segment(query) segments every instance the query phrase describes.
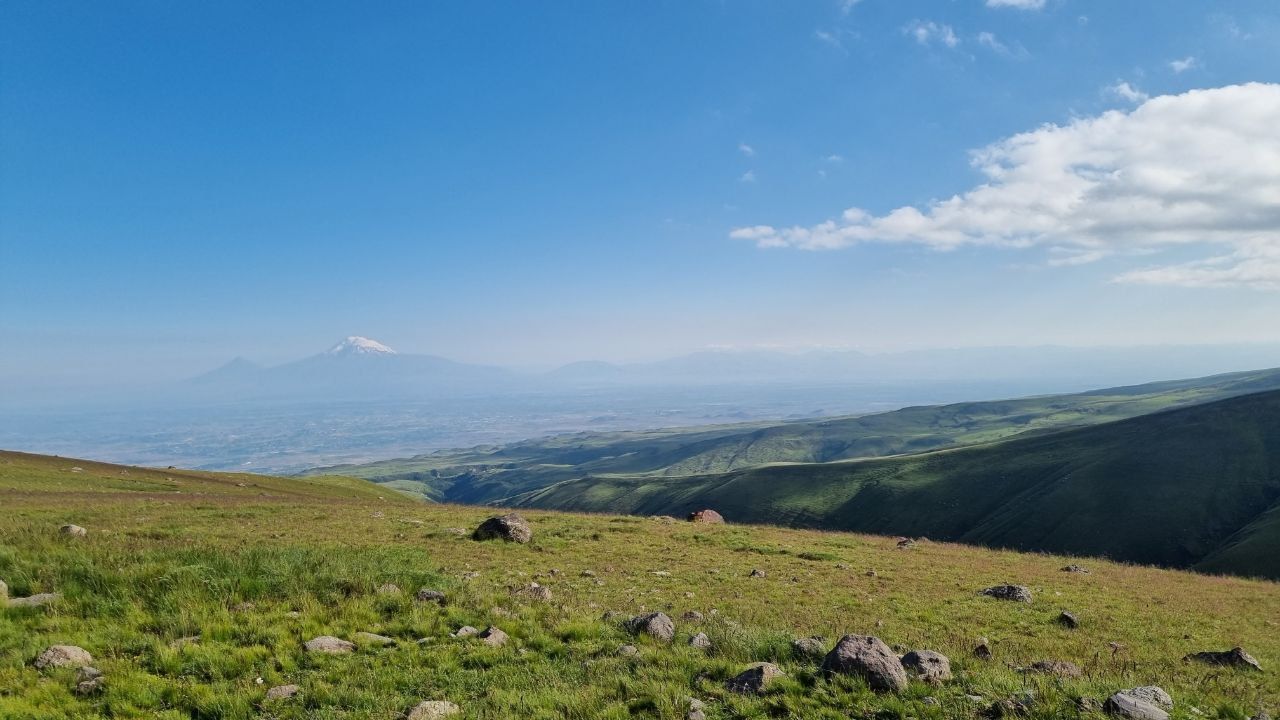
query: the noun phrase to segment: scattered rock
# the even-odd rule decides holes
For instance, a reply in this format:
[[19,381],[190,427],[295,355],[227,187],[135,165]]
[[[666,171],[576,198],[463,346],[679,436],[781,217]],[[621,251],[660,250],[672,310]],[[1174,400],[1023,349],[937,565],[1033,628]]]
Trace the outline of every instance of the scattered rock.
[[75,691],[77,695],[84,696],[91,695],[101,690],[105,683],[105,679],[102,671],[90,666],[82,666],[77,672],[75,680]]
[[1082,676],[1082,671],[1080,667],[1073,663],[1067,661],[1055,660],[1043,660],[1036,662],[1024,669],[1024,672],[1039,674],[1053,675],[1064,678],[1077,678]]
[[422,602],[434,602],[442,605],[446,604],[446,597],[444,593],[437,590],[426,588],[421,588],[415,595],[416,600]]
[[35,668],[39,670],[66,667],[78,668],[90,665],[93,661],[91,655],[85,650],[77,646],[63,645],[54,645],[41,652],[34,662]]
[[267,690],[264,701],[273,701],[287,699],[294,697],[300,692],[301,688],[295,684],[276,686]]
[[689,610],[681,616],[682,621],[696,622],[700,622],[704,620],[704,615],[700,612],[693,610]]
[[816,660],[824,657],[827,652],[825,638],[818,636],[794,639],[791,643],[791,649],[794,656],[798,659]]
[[500,647],[507,644],[509,637],[504,631],[494,626],[489,626],[485,631],[481,632],[478,636],[484,644],[493,647]]
[[873,578],[878,577],[877,571],[873,569],[866,570],[865,576]]
[[990,660],[993,656],[990,644],[987,638],[984,637],[979,639],[978,643],[975,647],[973,651],[974,656],[983,660]]
[[1083,713],[1093,713],[1102,712],[1103,707],[1103,703],[1092,697],[1083,696],[1075,699],[1076,709]]
[[423,701],[410,710],[406,720],[439,720],[462,713],[460,707],[450,701]]
[[526,520],[516,513],[509,513],[504,515],[489,518],[476,528],[472,536],[476,540],[500,539],[508,542],[527,543],[532,540],[533,534],[531,527]]
[[703,509],[689,514],[687,520],[692,523],[715,524],[725,524],[723,516],[716,511],[711,509]]
[[1081,574],[1090,574],[1089,570],[1079,565],[1071,564],[1061,568],[1062,573],[1063,572]]
[[1028,587],[1016,585],[997,585],[982,590],[980,594],[1002,600],[1028,603],[1032,602],[1032,593]]
[[625,623],[626,630],[634,634],[646,634],[656,639],[669,643],[674,638],[675,628],[673,621],[662,612],[654,612],[632,618]]
[[873,690],[884,692],[900,692],[907,687],[908,681],[905,671],[899,659],[883,641],[874,636],[845,635],[823,660],[822,669],[828,673],[852,675],[864,678]]
[[356,632],[353,637],[354,641],[359,644],[364,645],[385,647],[393,645],[397,642],[393,638],[369,632]]
[[304,646],[307,652],[313,653],[334,654],[343,654],[352,652],[355,648],[354,644],[336,637],[330,636],[319,636],[305,643]]
[[762,578],[766,577],[766,573],[763,569],[755,568],[750,572],[749,577],[756,578]]
[[757,694],[763,692],[775,679],[786,676],[784,672],[777,666],[771,663],[763,662],[754,665],[726,682],[726,688],[731,692],[742,694]]
[[1269,714],[1266,710],[1260,710],[1258,714],[1250,718],[1250,720],[1271,720],[1271,716]]
[[705,707],[705,703],[695,698],[688,698],[688,711],[686,715],[686,720],[706,720]]
[[401,595],[401,588],[396,585],[391,583],[387,583],[380,586],[376,589],[376,593],[380,595]]
[[615,655],[626,657],[631,657],[639,655],[639,649],[634,645],[626,644],[618,647],[615,652]]
[[1170,710],[1174,707],[1174,702],[1167,692],[1157,686],[1143,686],[1121,691],[1126,694],[1144,701],[1166,710]]
[[66,524],[61,526],[59,530],[61,534],[73,537],[87,537],[87,530],[80,526],[72,524]]
[[1020,698],[1010,697],[995,702],[987,708],[984,715],[989,718],[1011,718],[1023,716],[1028,714],[1030,710],[1027,702]]
[[[1165,709],[1152,701],[1153,694],[1149,692],[1134,692],[1139,691],[1159,690],[1165,699],[1168,695],[1158,688],[1136,688],[1129,690],[1122,690],[1109,697],[1104,704],[1104,711],[1110,714],[1131,720],[1168,720],[1169,716]],[[1169,707],[1173,706],[1170,700]]]
[[1209,664],[1245,668],[1257,671],[1263,671],[1258,661],[1238,646],[1230,650],[1221,652],[1209,651],[1195,653],[1185,656],[1183,660],[1200,662]]
[[1070,629],[1075,629],[1079,627],[1079,621],[1075,614],[1068,611],[1062,611],[1058,617],[1057,620],[1060,624]]
[[937,652],[926,650],[908,652],[901,660],[903,667],[918,678],[930,683],[936,684],[952,679],[949,658]]
[[476,628],[471,626],[461,626],[458,630],[451,634],[452,637],[457,638],[465,638],[475,636],[481,632]]
[[8,600],[7,605],[12,608],[23,607],[40,607],[52,604],[62,599],[61,593],[40,593],[25,597],[12,598]]
[[898,539],[896,545],[897,549],[910,549],[916,546],[916,542],[909,538],[902,537]]
[[690,638],[689,645],[692,647],[702,650],[710,650],[712,646],[712,643],[710,639],[705,633],[700,632]]
[[546,587],[536,582],[532,582],[527,585],[517,588],[513,592],[514,595],[527,598],[538,601],[550,601],[552,597],[551,591]]
[[592,578],[596,577],[596,574],[593,570],[585,569],[580,572],[580,577]]

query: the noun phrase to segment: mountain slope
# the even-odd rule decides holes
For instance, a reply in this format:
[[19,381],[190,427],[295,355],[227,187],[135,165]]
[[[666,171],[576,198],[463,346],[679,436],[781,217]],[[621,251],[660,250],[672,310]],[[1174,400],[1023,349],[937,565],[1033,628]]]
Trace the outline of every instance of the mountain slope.
[[814,463],[922,452],[1101,423],[1268,389],[1280,389],[1280,370],[1266,370],[1102,390],[1077,394],[910,408],[870,415],[783,423],[763,423],[622,433],[568,435],[501,446],[439,452],[407,459],[320,470],[376,480],[408,483],[431,499],[473,503],[493,502],[585,476],[650,475],[675,477],[727,472],[774,462]]
[[727,473],[678,477],[590,477],[564,482],[518,497],[519,504],[548,508],[652,514],[676,514],[711,506],[733,520],[920,536],[992,546],[1103,556],[1147,564],[1211,569],[1280,579],[1280,391],[1271,391],[1089,427],[919,455],[851,462],[772,465]]

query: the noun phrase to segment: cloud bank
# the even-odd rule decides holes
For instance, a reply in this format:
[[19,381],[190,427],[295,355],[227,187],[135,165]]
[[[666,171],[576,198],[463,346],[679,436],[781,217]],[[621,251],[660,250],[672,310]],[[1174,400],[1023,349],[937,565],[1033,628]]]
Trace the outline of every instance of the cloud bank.
[[871,242],[921,244],[941,251],[973,246],[1046,249],[1052,265],[1079,265],[1118,255],[1142,257],[1148,262],[1175,247],[1204,255],[1196,260],[1137,267],[1116,277],[1121,282],[1197,287],[1234,286],[1280,289],[1280,85],[1252,83],[1150,98],[1132,110],[1116,110],[1015,135],[973,152],[971,161],[987,180],[966,192],[921,208],[906,205],[881,216],[856,207],[844,211],[840,218],[809,226],[777,227],[766,225],[734,228],[730,237],[755,242],[758,246],[827,250]]

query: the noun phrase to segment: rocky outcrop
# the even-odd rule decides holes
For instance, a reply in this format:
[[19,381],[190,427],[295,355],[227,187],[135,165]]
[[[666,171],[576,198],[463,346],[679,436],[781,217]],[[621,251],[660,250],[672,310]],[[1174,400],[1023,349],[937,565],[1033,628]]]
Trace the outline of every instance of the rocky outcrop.
[[724,524],[725,521],[722,515],[716,511],[711,509],[704,509],[690,513],[687,518],[688,522],[707,524]]
[[533,537],[533,531],[528,522],[517,513],[509,513],[504,515],[492,517],[484,521],[472,534],[473,539],[481,541],[495,539],[524,544],[531,541]]
[[880,639],[872,636],[845,635],[827,655],[822,666],[823,671],[832,674],[852,675],[864,678],[872,689],[879,692],[901,692],[908,687],[908,677],[897,655]]
[[1017,585],[997,585],[982,590],[980,594],[1002,600],[1028,603],[1032,602],[1032,593],[1028,587]]
[[1227,651],[1206,651],[1190,654],[1184,657],[1184,660],[1193,661],[1209,664],[1242,668],[1261,672],[1262,668],[1256,659],[1254,658],[1241,647],[1237,646]]

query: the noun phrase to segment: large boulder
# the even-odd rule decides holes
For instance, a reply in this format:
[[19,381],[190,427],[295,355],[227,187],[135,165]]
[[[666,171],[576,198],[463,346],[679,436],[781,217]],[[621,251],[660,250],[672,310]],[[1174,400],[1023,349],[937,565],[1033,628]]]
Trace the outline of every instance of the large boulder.
[[59,532],[64,535],[72,537],[87,537],[87,530],[80,526],[72,524],[65,524],[60,527]]
[[533,532],[527,521],[518,514],[514,513],[509,513],[504,515],[492,517],[480,524],[472,534],[473,539],[482,540],[500,539],[508,542],[527,543],[532,540]]
[[352,643],[333,636],[320,636],[308,641],[304,644],[305,650],[310,653],[333,654],[343,654],[353,652],[356,646]]
[[1002,600],[1028,603],[1032,602],[1032,593],[1028,587],[1017,585],[997,585],[982,590],[980,594]]
[[911,674],[926,682],[937,684],[951,679],[952,675],[949,660],[946,656],[934,651],[924,650],[908,652],[901,660],[903,667]]
[[688,522],[708,524],[725,524],[723,516],[716,511],[711,509],[704,509],[690,513],[687,518]]
[[646,634],[660,641],[669,642],[673,640],[675,632],[675,626],[670,617],[661,612],[654,612],[634,617],[624,623],[626,629],[633,634]]
[[1227,651],[1207,651],[1190,654],[1184,657],[1184,660],[1200,662],[1210,664],[1243,668],[1258,671],[1263,671],[1257,660],[1249,654],[1241,647],[1237,646]]
[[91,665],[93,661],[92,656],[85,650],[77,646],[65,645],[54,645],[41,652],[34,662],[35,669],[41,670],[66,667],[78,668]]
[[423,701],[410,710],[407,716],[407,720],[439,720],[457,715],[461,713],[460,707],[450,701]]
[[871,636],[845,635],[827,655],[822,665],[823,671],[832,674],[852,675],[864,678],[872,689],[879,692],[901,692],[908,687],[908,677],[897,655],[879,638]]
[[731,692],[742,694],[757,694],[763,692],[775,679],[786,676],[784,672],[777,666],[771,663],[763,662],[754,665],[726,682],[726,688]]
[[[1112,715],[1130,720],[1168,720],[1169,715],[1165,708],[1160,706],[1156,701],[1169,698],[1163,690],[1153,687],[1145,687],[1119,691],[1108,698],[1104,704],[1104,711]],[[1158,696],[1150,691],[1160,691]],[[1167,707],[1172,707],[1171,700]]]

